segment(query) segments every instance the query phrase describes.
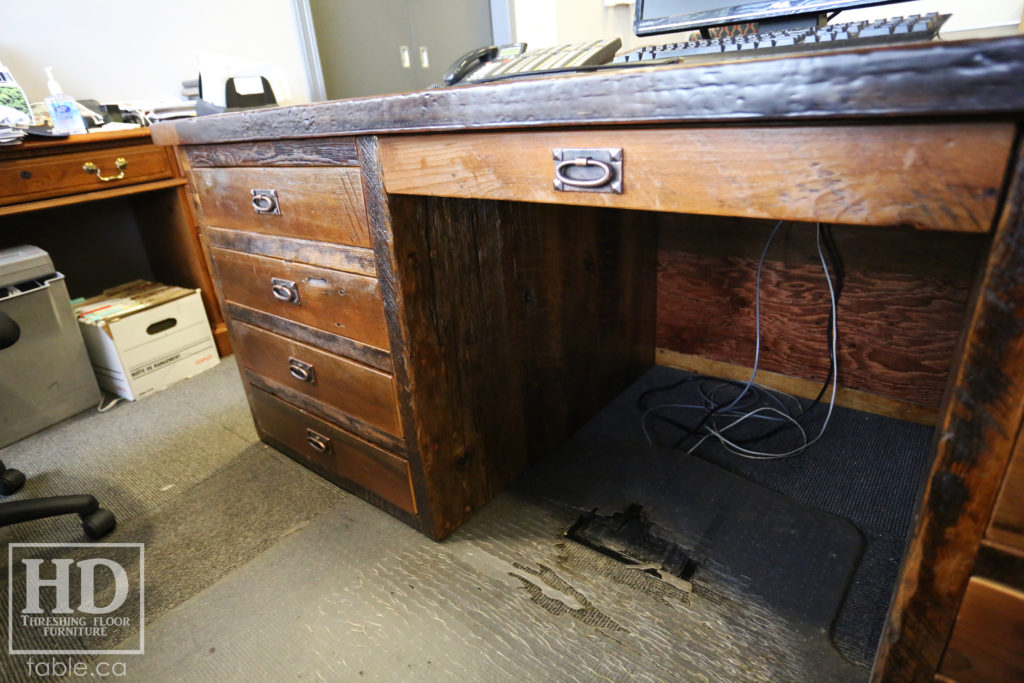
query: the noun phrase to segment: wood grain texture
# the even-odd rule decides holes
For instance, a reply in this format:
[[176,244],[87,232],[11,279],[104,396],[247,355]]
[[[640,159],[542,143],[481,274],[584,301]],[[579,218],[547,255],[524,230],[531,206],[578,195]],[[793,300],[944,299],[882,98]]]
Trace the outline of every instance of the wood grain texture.
[[303,325],[283,317],[273,315],[248,307],[232,303],[226,301],[224,309],[231,319],[242,321],[290,338],[321,348],[335,354],[351,358],[371,367],[387,372],[392,372],[392,360],[389,352],[339,335]]
[[[262,431],[273,437],[275,443],[285,445],[283,451],[303,464],[331,474],[331,478],[343,486],[347,480],[373,492],[409,513],[416,514],[416,508],[410,483],[408,467],[405,459],[374,446],[298,408],[288,404],[259,389],[253,389],[251,393],[254,418]],[[318,452],[308,444],[308,432],[310,428],[330,441],[327,452]]]
[[[241,365],[273,381],[325,403],[394,435],[400,435],[393,379],[390,375],[307,345],[238,321],[234,330],[235,350]],[[292,358],[312,366],[313,381],[301,381],[291,375],[289,362]]]
[[1024,553],[1024,426],[1018,435],[1015,448],[1003,480],[1001,489],[995,505],[986,535],[987,539],[1014,549],[1018,552]]
[[[137,144],[109,149],[83,151],[60,155],[0,161],[0,205],[15,204],[55,197],[104,190],[142,183],[173,178],[176,174],[167,150],[154,145]],[[115,165],[116,158],[124,158],[128,164],[123,168],[125,178],[103,182],[95,174],[84,172],[83,165],[89,161],[98,166],[103,177],[117,176],[119,172]]]
[[9,205],[0,207],[0,217],[8,215],[20,214],[71,205],[84,204],[89,202],[128,196],[184,186],[186,181],[179,178],[162,180],[76,194]]
[[406,324],[409,386],[415,418],[418,457],[422,459],[434,525],[428,532],[443,537],[503,488],[528,461],[552,449],[653,362],[654,232],[648,215],[592,209],[583,212],[562,207],[390,196],[397,285],[401,291]]
[[[251,231],[259,233],[362,247],[370,247],[358,168],[206,168],[194,170],[192,176],[199,202],[201,219],[206,226]],[[281,215],[262,215],[255,212],[252,205],[251,189],[276,190]]]
[[1024,91],[1018,86],[1024,79],[1024,36],[988,40],[925,43],[731,63],[608,71],[565,78],[542,78],[513,82],[453,88],[206,117],[153,126],[153,138],[160,144],[185,144],[400,131],[436,131],[466,129],[531,128],[569,124],[662,123],[685,121],[798,121],[896,116],[942,118],[952,115],[1014,114],[1024,109]]
[[937,451],[887,622],[873,673],[875,680],[929,679],[936,671],[998,491],[1024,412],[1024,270],[1019,266],[1024,260],[1024,158],[1018,158],[1004,213],[999,222],[976,299],[965,328],[963,351],[953,368],[937,434]]
[[[985,242],[981,237],[833,226],[837,249],[845,264],[845,282],[840,296],[838,322],[840,386],[935,410],[941,401],[969,300],[970,286]],[[659,347],[722,362],[750,366],[755,356],[755,294],[758,260],[775,223],[727,221],[679,217],[662,225],[658,271],[659,288],[657,342]],[[814,225],[798,224],[783,226],[769,249],[760,285],[762,369],[821,383],[829,373],[827,330],[829,294],[816,249]]]
[[[311,327],[386,350],[388,342],[383,310],[376,279],[358,275],[216,248],[212,248],[211,253],[217,278],[225,299],[229,302],[252,308]],[[279,300],[272,293],[272,282],[276,278],[295,283],[299,298],[298,304]]]
[[358,158],[354,139],[334,139],[300,142],[282,140],[226,145],[202,145],[190,146],[186,152],[193,167],[255,166],[260,167],[286,166],[305,167],[328,166],[358,166]]
[[[991,124],[873,125],[785,128],[772,127],[635,130],[603,130],[403,136],[382,139],[381,156],[386,187],[389,193],[513,200],[792,220],[907,226],[986,233],[991,227],[1014,133],[1013,124]],[[623,193],[565,192],[553,190],[553,148],[621,148],[623,156]]]
[[18,145],[0,147],[0,158],[12,159],[60,154],[70,151],[100,150],[139,144],[148,144],[152,142],[150,129],[141,127],[139,128],[117,131],[104,131],[70,135],[66,137],[45,138],[29,137],[24,138]]
[[1024,592],[1024,552],[1012,547],[1003,546],[986,539],[982,543],[978,550],[973,569],[973,576],[988,579]]
[[404,440],[343,412],[334,406],[297,391],[286,385],[275,381],[245,368],[241,373],[244,379],[250,386],[258,388],[279,398],[284,401],[305,411],[322,418],[348,432],[384,449],[397,454],[404,454],[406,449]]
[[409,323],[405,313],[404,299],[397,277],[397,255],[393,236],[390,206],[384,189],[377,137],[365,136],[357,139],[357,145],[362,173],[363,194],[377,266],[378,279],[392,353],[390,360],[395,380],[402,431],[406,436],[404,453],[408,459],[415,498],[419,502],[417,528],[429,536],[436,537],[434,512],[430,500],[427,473],[417,437],[417,422],[412,400],[411,360],[408,351]]
[[376,276],[376,267],[373,252],[368,249],[293,238],[268,236],[245,231],[216,228],[206,228],[206,235],[211,245],[219,248],[299,262],[372,277]]
[[[925,425],[934,425],[937,420],[937,410],[925,408],[917,405],[846,388],[840,388],[837,393],[835,405]],[[752,368],[740,365],[715,361],[699,356],[657,348],[656,353],[656,364],[705,375],[744,382],[750,379]],[[819,395],[822,384],[760,369],[754,381],[759,385],[795,396],[813,399]]]
[[943,658],[940,673],[960,683],[976,683],[1024,681],[1024,593],[985,579],[973,577],[969,581],[949,644]]
[[214,281],[212,264],[209,252],[209,244],[205,234],[205,228],[199,222],[191,166],[183,149],[174,147],[173,151],[176,168],[185,178],[186,184],[180,187],[179,194],[181,201],[181,213],[188,216],[188,220],[194,227],[193,242],[197,248],[197,258],[201,260],[203,269],[211,282],[204,295],[210,298],[209,310],[217,309],[218,315],[209,314],[214,321],[213,334],[219,352],[223,356],[231,353],[231,343],[223,300]]

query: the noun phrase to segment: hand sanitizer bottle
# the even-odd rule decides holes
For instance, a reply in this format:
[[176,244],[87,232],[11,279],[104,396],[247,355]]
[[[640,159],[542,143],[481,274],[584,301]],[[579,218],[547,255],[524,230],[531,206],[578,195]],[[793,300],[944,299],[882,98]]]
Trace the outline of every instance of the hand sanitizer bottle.
[[54,79],[51,66],[44,69],[48,78],[47,85],[51,96],[45,99],[53,127],[55,133],[76,134],[84,134],[86,130],[83,119],[73,98],[63,93],[60,85]]

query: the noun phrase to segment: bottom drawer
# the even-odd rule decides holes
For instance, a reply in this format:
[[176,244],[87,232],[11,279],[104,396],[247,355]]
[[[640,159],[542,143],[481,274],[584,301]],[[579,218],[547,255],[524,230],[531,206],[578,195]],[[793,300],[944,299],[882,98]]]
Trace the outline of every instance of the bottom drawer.
[[255,387],[250,385],[253,415],[261,431],[272,440],[287,448],[289,453],[329,478],[341,477],[340,485],[351,482],[386,500],[409,513],[416,514],[408,462],[401,457],[381,449]]
[[1015,589],[974,575],[969,581],[939,673],[947,678],[961,683],[989,681],[1024,681],[1024,593]]

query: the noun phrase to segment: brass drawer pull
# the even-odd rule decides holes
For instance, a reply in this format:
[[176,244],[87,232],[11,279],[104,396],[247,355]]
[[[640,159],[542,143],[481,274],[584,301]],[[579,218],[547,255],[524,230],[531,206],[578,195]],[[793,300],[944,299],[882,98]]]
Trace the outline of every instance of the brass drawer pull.
[[295,282],[273,277],[271,280],[273,297],[278,300],[283,302],[296,304],[300,303],[299,293]]
[[289,371],[292,377],[299,381],[305,382],[311,384],[316,384],[315,372],[313,365],[295,358],[289,358]]
[[331,448],[331,442],[329,437],[325,436],[310,428],[307,428],[306,433],[307,442],[311,449],[320,454],[325,454],[330,452]]
[[262,215],[280,215],[281,213],[276,190],[270,189],[250,189],[251,198],[251,203],[256,213]]
[[82,166],[82,170],[87,173],[95,174],[100,181],[107,182],[123,179],[125,175],[124,169],[128,163],[124,157],[118,157],[115,161],[115,166],[119,169],[120,173],[115,176],[105,176],[101,174],[98,166],[92,162],[87,162]]
[[[553,150],[554,166],[554,190],[559,191],[622,193],[622,162],[623,156],[621,148],[591,149],[570,149],[558,148]],[[585,174],[591,177],[575,177],[569,173],[569,169],[593,167],[600,170],[600,175]]]

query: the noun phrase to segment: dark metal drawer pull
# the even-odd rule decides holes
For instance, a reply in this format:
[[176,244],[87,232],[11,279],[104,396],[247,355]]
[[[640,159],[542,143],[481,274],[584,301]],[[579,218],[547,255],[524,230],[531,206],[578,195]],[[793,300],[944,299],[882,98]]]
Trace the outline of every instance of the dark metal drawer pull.
[[297,380],[311,384],[316,384],[315,373],[313,365],[295,358],[289,358],[289,373]]
[[251,202],[254,209],[257,214],[266,215],[280,215],[281,213],[276,191],[272,189],[251,189],[250,193],[252,197]]
[[296,284],[294,281],[289,281],[279,278],[271,278],[272,290],[272,294],[276,300],[288,303],[299,304],[300,300]]
[[[558,148],[553,150],[554,166],[554,190],[561,191],[601,192],[622,193],[622,162],[623,156],[621,148],[589,149],[570,149]],[[584,174],[592,177],[575,177],[569,173],[572,168],[598,168],[601,174],[593,177],[592,173]]]
[[312,429],[307,428],[306,433],[307,444],[318,454],[325,454],[330,452],[331,448],[331,442],[330,438],[319,433]]

